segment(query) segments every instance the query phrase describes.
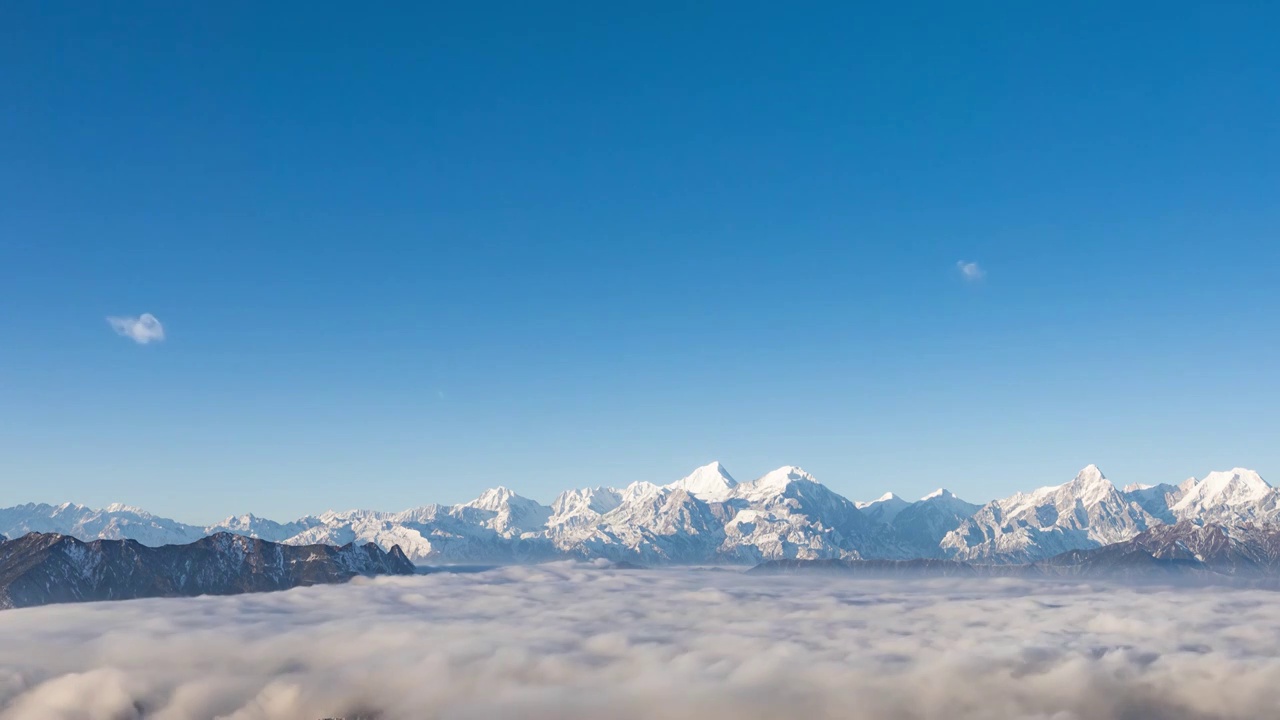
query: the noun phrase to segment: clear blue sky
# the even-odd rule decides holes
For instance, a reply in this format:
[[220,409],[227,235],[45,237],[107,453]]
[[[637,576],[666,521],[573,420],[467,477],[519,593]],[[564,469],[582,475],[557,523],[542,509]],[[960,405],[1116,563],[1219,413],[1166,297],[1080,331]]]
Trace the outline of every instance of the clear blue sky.
[[[127,502],[194,522],[250,510],[281,519],[328,509],[463,501],[497,483],[547,502],[563,487],[671,480],[715,458],[745,480],[783,464],[799,464],[851,498],[922,494],[942,484],[975,501],[1064,480],[1092,461],[1119,483],[1167,481],[1241,464],[1280,477],[1277,424],[1280,249],[1280,5],[1273,3],[1089,3],[785,4],[451,3],[372,7],[333,3],[18,2],[0,8],[0,506],[29,501]],[[107,316],[157,316],[166,339],[141,345],[113,331]],[[958,262],[976,262],[983,276],[966,279]]]

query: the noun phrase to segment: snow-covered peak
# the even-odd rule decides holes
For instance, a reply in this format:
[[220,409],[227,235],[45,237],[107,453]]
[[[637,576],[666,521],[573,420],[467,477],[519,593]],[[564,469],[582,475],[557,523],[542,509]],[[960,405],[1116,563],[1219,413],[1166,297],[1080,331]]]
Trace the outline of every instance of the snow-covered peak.
[[886,492],[874,500],[870,501],[856,501],[855,506],[860,509],[863,509],[876,504],[890,502],[890,501],[901,500],[901,498],[892,492]]
[[1090,464],[1081,470],[1070,483],[1066,484],[1063,488],[1069,490],[1072,495],[1086,506],[1094,504],[1115,493],[1115,487],[1096,465]]
[[475,499],[462,505],[466,507],[488,510],[497,512],[509,506],[513,500],[526,500],[502,485],[494,488],[488,489]]
[[911,505],[918,512],[926,513],[937,512],[958,517],[972,515],[982,506],[970,503],[960,498],[948,490],[941,488],[926,495]]
[[910,506],[908,502],[892,492],[886,492],[874,501],[864,502],[855,502],[855,507],[862,511],[872,520],[877,522],[890,523],[904,509]]
[[499,486],[485,491],[474,500],[449,510],[450,515],[471,521],[505,534],[535,532],[544,527],[552,515],[552,509],[541,505],[535,501],[521,496],[506,487]]
[[1225,506],[1234,507],[1258,503],[1274,493],[1274,489],[1254,471],[1242,468],[1234,468],[1229,471],[1218,471],[1212,472],[1190,486],[1182,497],[1172,508],[1176,512],[1182,512],[1194,509],[1200,510]]
[[252,525],[259,519],[251,513],[247,513],[237,516],[229,516],[220,522],[210,527],[227,528],[233,528],[248,527]]
[[1096,464],[1089,464],[1079,471],[1071,483],[1078,484],[1088,484],[1093,485],[1105,482],[1110,483]]
[[109,513],[124,513],[136,515],[144,517],[151,517],[150,513],[140,508],[121,503],[112,503],[103,508],[102,512]]
[[783,489],[792,483],[798,481],[805,481],[817,483],[816,479],[801,468],[794,466],[784,466],[762,476],[751,483],[757,490],[774,489]]
[[663,492],[664,488],[653,483],[645,481],[637,481],[632,483],[622,490],[620,499],[623,503],[636,501]]
[[618,506],[622,499],[621,493],[615,489],[602,487],[571,490],[561,493],[552,504],[553,516],[559,517],[586,511],[599,515],[609,512]]
[[665,487],[672,489],[682,489],[701,499],[710,501],[721,500],[729,496],[738,483],[727,471],[719,461],[697,468],[689,475]]
[[1048,505],[1063,508],[1079,503],[1087,508],[1119,495],[1117,490],[1096,465],[1090,464],[1084,468],[1069,482],[1059,485],[1042,487],[1027,493],[1020,492],[1002,500],[997,500],[994,504],[1002,508],[1005,514],[1013,516],[1032,511],[1036,508]]
[[1078,472],[1072,480],[1060,485],[1042,487],[1027,493],[1017,493],[1010,500],[1017,499],[1036,502],[1051,498],[1065,498],[1073,500],[1079,499],[1087,505],[1100,499],[1116,489],[1096,465],[1090,464]]

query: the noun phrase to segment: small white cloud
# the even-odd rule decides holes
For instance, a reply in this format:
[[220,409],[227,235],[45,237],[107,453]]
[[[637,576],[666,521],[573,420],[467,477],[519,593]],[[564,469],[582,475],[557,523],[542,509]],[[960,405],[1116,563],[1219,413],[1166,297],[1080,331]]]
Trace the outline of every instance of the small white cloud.
[[986,273],[977,262],[959,261],[956,265],[963,279],[969,282],[976,282],[985,278]]
[[120,335],[131,339],[140,344],[145,344],[161,341],[165,339],[164,329],[160,321],[153,315],[149,313],[144,313],[139,316],[108,317],[107,321],[115,332]]

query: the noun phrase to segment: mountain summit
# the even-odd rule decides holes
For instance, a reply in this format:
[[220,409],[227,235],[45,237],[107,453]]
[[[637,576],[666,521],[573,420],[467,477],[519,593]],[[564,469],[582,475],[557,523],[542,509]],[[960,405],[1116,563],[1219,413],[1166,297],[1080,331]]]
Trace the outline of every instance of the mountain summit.
[[737,481],[732,477],[720,462],[716,461],[695,469],[691,474],[665,487],[672,489],[682,489],[704,500],[718,500],[727,498],[738,485]]

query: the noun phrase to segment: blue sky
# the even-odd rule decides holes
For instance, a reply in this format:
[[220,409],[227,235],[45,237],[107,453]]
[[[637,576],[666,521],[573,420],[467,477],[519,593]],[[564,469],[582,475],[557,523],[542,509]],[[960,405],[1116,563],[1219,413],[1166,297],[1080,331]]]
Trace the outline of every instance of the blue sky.
[[[1268,3],[949,3],[908,5],[735,3],[661,4],[464,3],[372,8],[345,5],[18,2],[0,8],[0,144],[0,506],[29,501],[127,502],[194,522],[246,511],[285,518],[328,509],[463,501],[498,483],[547,502],[563,487],[671,480],[714,458],[744,479],[793,463],[849,496],[920,495],[942,484],[975,501],[1064,480],[1092,461],[1119,483],[1169,481],[1239,464],[1280,476],[1276,438],[1280,153],[1278,6]],[[165,339],[141,344],[115,332],[107,317],[156,316]]]

